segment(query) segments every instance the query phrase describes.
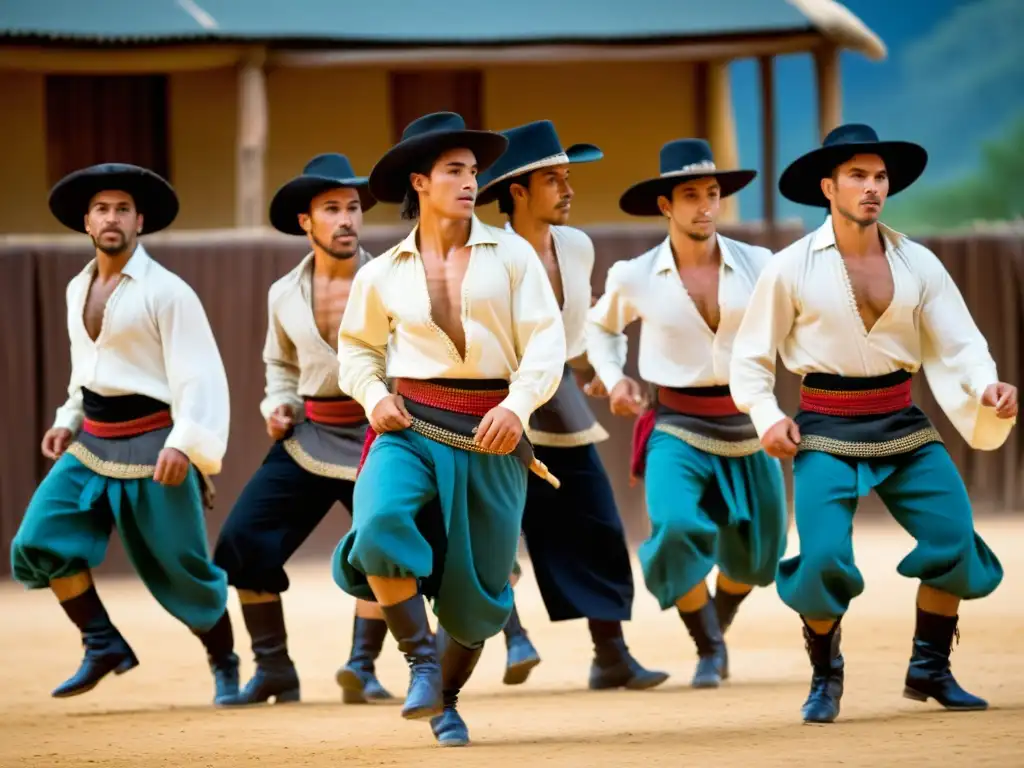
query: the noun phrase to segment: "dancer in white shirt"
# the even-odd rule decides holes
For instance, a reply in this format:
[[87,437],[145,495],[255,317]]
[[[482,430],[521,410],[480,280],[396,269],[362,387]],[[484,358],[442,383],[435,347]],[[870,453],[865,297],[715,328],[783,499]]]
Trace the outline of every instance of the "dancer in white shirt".
[[49,207],[61,224],[90,236],[96,255],[68,285],[67,302],[72,368],[67,398],[42,442],[43,455],[57,460],[33,496],[12,545],[13,578],[30,588],[50,588],[82,634],[85,656],[77,673],[52,692],[56,698],[87,693],[109,673],[123,674],[139,664],[134,652],[111,622],[93,584],[90,571],[103,561],[112,527],[116,527],[132,565],[160,604],[201,638],[215,681],[215,704],[238,694],[238,663],[226,608],[227,586],[225,573],[210,561],[203,508],[211,487],[205,479],[220,472],[229,432],[229,391],[223,363],[201,302],[186,282],[149,257],[138,237],[170,226],[178,212],[178,197],[167,182],[149,170],[125,164],[104,164],[77,171],[62,179],[51,191]]
[[[256,673],[231,704],[298,701],[300,697],[299,677],[289,653],[281,594],[290,587],[284,565],[338,501],[351,513],[355,478],[368,424],[362,407],[338,389],[337,333],[354,276],[371,258],[358,242],[364,213],[375,204],[364,177],[357,177],[345,155],[330,153],[312,158],[300,175],[281,186],[270,203],[270,224],[283,233],[307,237],[312,250],[294,269],[271,286],[268,299],[268,327],[263,356],[266,366],[266,396],[259,407],[275,444],[240,495],[221,530],[213,558],[227,572],[229,584],[237,588],[256,663]],[[351,656],[335,676],[347,704],[392,698],[375,677],[375,663],[388,631],[377,604],[360,599],[356,605]]]
[[[604,295],[590,311],[586,352],[610,394],[612,413],[639,416],[634,431],[632,476],[644,479],[651,534],[638,550],[646,585],[664,610],[675,607],[697,647],[698,661],[691,683],[696,688],[714,688],[730,675],[724,634],[752,587],[771,585],[786,544],[786,511],[783,478],[779,462],[762,451],[749,417],[739,412],[728,391],[730,348],[760,271],[771,256],[769,251],[718,235],[715,222],[721,199],[739,191],[755,177],[755,171],[716,169],[709,146],[704,140],[682,139],[665,144],[660,155],[661,176],[633,185],[621,198],[620,207],[630,215],[666,217],[670,234],[656,247],[632,260],[616,262],[608,271]],[[640,319],[639,375],[657,389],[656,402],[648,408],[639,383],[625,376],[625,327]],[[714,597],[710,596],[705,579],[716,564],[719,569]]]
[[[817,149],[791,163],[779,181],[780,192],[793,201],[829,210],[824,225],[774,256],[763,271],[734,344],[730,383],[737,405],[751,416],[765,450],[776,457],[795,457],[795,513],[801,553],[780,563],[776,586],[783,601],[800,614],[812,669],[811,687],[802,712],[805,722],[828,723],[838,717],[844,684],[844,661],[840,650],[841,622],[851,601],[863,591],[864,581],[855,563],[851,532],[858,498],[875,490],[901,526],[916,539],[916,546],[897,567],[901,575],[919,580],[915,634],[903,695],[922,702],[931,697],[950,710],[985,709],[987,702],[964,691],[952,676],[949,662],[960,600],[981,598],[996,589],[1003,575],[999,560],[974,530],[969,497],[952,460],[927,416],[911,401],[911,375],[923,367],[933,395],[963,437],[974,448],[993,451],[1005,441],[1017,414],[1017,388],[999,381],[994,361],[955,284],[934,253],[878,222],[886,199],[911,185],[927,166],[926,150],[908,142],[880,141],[871,127],[852,123],[834,129]],[[800,408],[793,420],[781,411],[773,393],[777,352],[787,368],[802,377]]]
[[[412,121],[401,141],[380,159],[370,174],[370,191],[379,202],[403,203],[403,216],[419,220],[409,236],[357,272],[339,332],[340,388],[362,404],[372,425],[370,446],[356,483],[352,529],[340,542],[334,561],[335,580],[347,593],[379,601],[389,628],[411,665],[411,679],[402,714],[411,719],[430,717],[435,737],[444,745],[466,745],[469,731],[455,707],[457,696],[479,658],[483,642],[501,631],[514,605],[509,578],[515,560],[526,493],[528,468],[547,476],[522,434],[532,413],[556,393],[566,356],[565,334],[557,302],[535,250],[519,235],[486,225],[474,216],[477,172],[491,165],[507,147],[507,138],[492,132],[467,130],[461,115],[437,112]],[[439,627],[437,649],[426,616],[423,595],[433,597]]]
[[[566,225],[573,191],[568,178],[572,164],[599,160],[603,155],[598,147],[584,143],[564,149],[551,121],[542,120],[504,131],[510,147],[479,179],[478,205],[497,201],[501,211],[509,216],[507,228],[523,236],[538,252],[560,305],[567,338],[567,361],[555,396],[533,413],[526,431],[539,457],[562,482],[558,490],[534,475],[530,477],[522,527],[533,568],[550,620],[559,621],[586,618],[595,650],[588,683],[591,689],[627,688],[636,690],[656,687],[668,678],[667,673],[645,669],[631,654],[623,637],[622,622],[630,618],[634,592],[630,557],[613,491],[595,444],[609,437],[592,412],[576,378],[575,368],[587,369],[584,325],[592,298],[591,279],[594,263],[594,245],[585,232]],[[505,629],[507,656],[504,683],[519,684],[540,660],[514,609]],[[600,380],[594,375],[587,385],[600,387]]]

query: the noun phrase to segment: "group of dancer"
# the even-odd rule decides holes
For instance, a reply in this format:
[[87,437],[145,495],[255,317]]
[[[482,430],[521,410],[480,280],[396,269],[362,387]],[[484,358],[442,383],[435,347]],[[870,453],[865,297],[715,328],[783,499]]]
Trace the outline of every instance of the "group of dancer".
[[[842,125],[784,171],[778,186],[787,199],[828,211],[823,225],[778,253],[724,237],[715,228],[721,202],[757,177],[754,170],[719,169],[705,140],[680,138],[661,147],[659,174],[629,187],[619,201],[625,214],[664,219],[668,234],[656,247],[610,267],[603,296],[592,296],[593,242],[569,225],[572,166],[604,157],[596,145],[563,146],[550,120],[496,132],[467,129],[459,114],[444,111],[417,118],[364,178],[341,153],[316,156],[270,202],[269,220],[280,232],[308,238],[312,251],[269,289],[265,396],[260,407],[273,446],[236,501],[209,555],[204,518],[228,443],[230,400],[225,370],[202,303],[187,283],[151,258],[138,237],[169,227],[179,211],[173,187],[150,170],[114,162],[75,171],[53,187],[48,205],[61,224],[90,236],[96,255],[67,286],[72,370],[68,393],[41,450],[55,463],[33,496],[12,544],[13,577],[28,588],[50,588],[83,637],[84,661],[52,696],[77,696],[140,662],[107,613],[91,577],[116,526],[134,569],[160,604],[197,636],[206,651],[219,707],[300,700],[300,680],[288,650],[282,595],[290,586],[284,565],[337,501],[351,513],[353,523],[333,554],[333,580],[356,600],[351,656],[335,675],[346,703],[393,699],[376,677],[375,663],[390,632],[411,669],[401,716],[427,720],[440,745],[467,745],[470,732],[456,705],[488,639],[505,634],[505,684],[522,684],[541,659],[514,607],[518,541],[523,536],[550,620],[586,619],[593,645],[590,689],[650,689],[669,677],[636,661],[623,637],[634,597],[630,557],[612,488],[595,445],[608,438],[587,398],[606,398],[613,415],[635,419],[631,475],[644,483],[651,532],[638,551],[646,587],[664,611],[674,607],[697,649],[692,686],[713,689],[730,676],[725,634],[752,588],[772,585],[799,617],[812,671],[803,721],[828,724],[837,718],[844,687],[841,620],[865,585],[853,557],[851,530],[858,499],[874,489],[916,543],[897,570],[920,583],[904,696],[954,709],[985,709],[986,702],[961,688],[949,669],[960,601],[988,596],[1002,581],[1002,565],[974,529],[970,500],[940,435],[911,397],[911,375],[923,368],[939,405],[968,444],[983,451],[1000,448],[1017,418],[1017,389],[1000,381],[986,343],[948,273],[932,252],[879,222],[884,202],[920,177],[928,156],[917,144],[880,140],[868,125]],[[359,245],[363,214],[377,203],[395,204],[414,225],[406,239],[374,258]],[[236,587],[255,660],[255,674],[241,686],[227,586]],[[777,357],[802,379],[799,409],[791,418],[774,396]],[[780,460],[792,459],[799,554],[786,560],[787,504]],[[639,321],[638,381],[626,375],[627,326]],[[482,223],[474,208],[495,203],[508,220],[503,229]],[[713,594],[706,578],[718,567]]]

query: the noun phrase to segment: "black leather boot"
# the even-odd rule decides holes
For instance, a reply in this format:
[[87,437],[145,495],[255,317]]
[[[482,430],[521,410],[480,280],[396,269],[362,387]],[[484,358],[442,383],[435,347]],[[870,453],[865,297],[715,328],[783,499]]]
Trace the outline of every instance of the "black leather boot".
[[642,690],[655,687],[669,678],[666,672],[647,670],[631,655],[622,635],[621,622],[590,619],[588,623],[594,644],[595,654],[590,671],[589,688],[595,690],[622,688],[633,690]]
[[436,651],[434,638],[428,623],[424,598],[417,594],[395,605],[383,607],[383,611],[388,628],[396,640],[410,667],[410,682],[401,715],[407,719],[418,719],[429,718],[442,713],[443,705],[441,670]]
[[915,636],[913,640],[912,654],[906,676],[904,694],[906,698],[923,702],[931,697],[948,710],[965,711],[985,710],[989,707],[986,701],[965,691],[957,682],[951,673],[950,658],[954,637],[959,641],[958,618],[929,613],[918,607]]
[[229,616],[226,610],[212,628],[204,632],[195,632],[207,651],[208,661],[215,684],[214,705],[228,705],[239,694],[239,659],[233,650],[234,644],[233,631]]
[[541,660],[538,653],[521,624],[515,603],[503,631],[505,636],[507,651],[507,658],[503,681],[507,685],[516,685],[524,683],[527,679],[532,669],[539,664]]
[[346,664],[336,672],[336,680],[342,691],[342,699],[344,703],[367,703],[373,701],[392,699],[392,695],[384,688],[375,675],[375,661],[381,652],[384,640],[388,632],[387,624],[384,620],[363,618],[355,616],[353,626],[353,638],[351,654]]
[[94,586],[91,585],[87,591],[74,598],[61,602],[62,607],[81,632],[85,655],[77,672],[51,692],[53,697],[62,698],[79,695],[90,691],[109,673],[120,675],[138,666],[138,661],[134,653],[120,633],[111,622]]
[[251,643],[256,669],[254,674],[237,696],[223,703],[232,706],[248,705],[268,702],[271,698],[276,703],[298,702],[300,698],[300,684],[296,669],[288,653],[282,601],[276,600],[271,602],[242,603],[242,611],[246,626],[251,638]]
[[470,742],[468,728],[457,710],[457,701],[459,693],[470,677],[482,653],[483,643],[473,649],[464,646],[453,639],[439,627],[437,637],[438,653],[441,660],[444,711],[430,721],[432,731],[439,744],[446,747],[466,745]]
[[[742,594],[731,593],[718,588],[713,599],[715,611],[721,634],[724,636],[734,620],[740,605],[750,593],[749,591]],[[728,655],[726,648],[720,679],[725,680],[729,678]]]
[[718,588],[713,598],[714,606],[719,625],[720,630],[723,635],[727,632],[733,621],[741,604],[749,595],[751,591],[741,594],[731,593]]
[[686,612],[676,609],[694,641],[698,652],[698,663],[691,682],[693,688],[718,688],[728,668],[727,651],[719,624],[714,603],[709,600],[698,611]]
[[805,723],[825,724],[833,722],[840,712],[840,706],[844,688],[844,660],[840,650],[841,636],[840,620],[835,622],[828,634],[816,634],[805,622],[803,629],[805,644],[812,667],[812,678],[809,694],[802,708],[802,716]]

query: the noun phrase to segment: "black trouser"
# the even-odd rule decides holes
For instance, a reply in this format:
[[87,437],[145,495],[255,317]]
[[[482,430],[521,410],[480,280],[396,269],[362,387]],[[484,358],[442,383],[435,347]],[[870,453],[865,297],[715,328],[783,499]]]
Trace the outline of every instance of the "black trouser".
[[522,526],[527,548],[545,606],[552,621],[584,618],[623,622],[630,618],[634,589],[630,558],[612,488],[595,445],[567,447],[534,446],[535,454],[562,483],[558,490],[531,472]]
[[279,594],[289,589],[289,580],[284,570],[285,563],[324,518],[335,502],[341,502],[351,514],[354,481],[328,478],[313,474],[299,466],[279,442],[272,447],[261,466],[247,484],[238,498],[219,535],[214,554],[214,562],[227,572],[229,584],[237,589]]

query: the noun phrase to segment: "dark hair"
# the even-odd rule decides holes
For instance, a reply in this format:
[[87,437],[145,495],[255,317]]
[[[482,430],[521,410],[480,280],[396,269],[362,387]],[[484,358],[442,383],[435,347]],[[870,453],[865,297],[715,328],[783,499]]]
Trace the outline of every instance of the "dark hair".
[[419,161],[408,171],[405,183],[405,192],[400,211],[400,217],[404,220],[417,220],[420,215],[420,209],[418,192],[413,188],[412,183],[408,176],[414,173],[429,175],[441,154],[438,152]]
[[511,218],[514,212],[514,202],[510,189],[513,184],[518,184],[528,189],[531,175],[534,171],[529,171],[501,182],[496,198],[498,205],[499,212]]

